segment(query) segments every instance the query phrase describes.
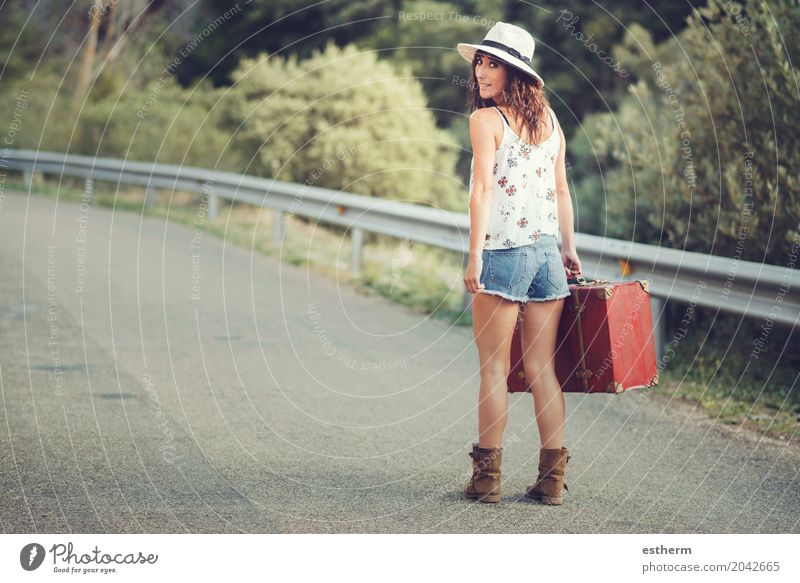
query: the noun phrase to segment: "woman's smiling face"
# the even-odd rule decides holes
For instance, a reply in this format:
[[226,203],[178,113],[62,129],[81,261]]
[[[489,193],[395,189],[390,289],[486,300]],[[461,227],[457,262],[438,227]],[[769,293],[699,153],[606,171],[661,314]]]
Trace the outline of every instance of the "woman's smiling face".
[[479,87],[479,94],[482,99],[493,99],[498,102],[496,98],[501,96],[503,88],[506,82],[506,70],[503,62],[483,53],[477,52],[474,58],[475,67],[474,68],[475,77]]

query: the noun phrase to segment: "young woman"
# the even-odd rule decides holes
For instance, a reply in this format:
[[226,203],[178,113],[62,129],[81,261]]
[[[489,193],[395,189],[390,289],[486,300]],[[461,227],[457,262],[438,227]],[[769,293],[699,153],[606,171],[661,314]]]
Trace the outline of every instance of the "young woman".
[[[500,501],[501,442],[507,419],[508,402],[507,379],[510,369],[510,347],[520,303],[525,303],[522,333],[524,371],[531,385],[541,442],[537,482],[527,487],[526,496],[548,504],[561,504],[565,469],[570,453],[563,445],[565,404],[554,366],[557,329],[568,291],[567,276],[582,272],[574,241],[572,206],[565,171],[565,137],[543,92],[544,81],[530,66],[536,43],[529,33],[514,25],[498,22],[479,45],[458,43],[459,54],[472,63],[472,82],[469,95],[470,131],[473,153],[470,183],[470,256],[464,279],[467,290],[472,294],[474,333],[480,360],[479,441],[472,446],[473,475],[464,490],[465,497],[486,502]],[[559,254],[557,234],[561,230],[562,248]]]

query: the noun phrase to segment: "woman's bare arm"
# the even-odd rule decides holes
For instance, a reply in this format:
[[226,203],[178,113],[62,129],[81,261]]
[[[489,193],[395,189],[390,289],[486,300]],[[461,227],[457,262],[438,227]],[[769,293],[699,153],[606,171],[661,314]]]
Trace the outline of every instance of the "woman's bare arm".
[[492,194],[492,171],[495,160],[495,148],[494,123],[496,115],[488,107],[474,111],[470,118],[470,135],[473,152],[473,172],[472,189],[470,193],[470,261],[481,260],[488,225]]

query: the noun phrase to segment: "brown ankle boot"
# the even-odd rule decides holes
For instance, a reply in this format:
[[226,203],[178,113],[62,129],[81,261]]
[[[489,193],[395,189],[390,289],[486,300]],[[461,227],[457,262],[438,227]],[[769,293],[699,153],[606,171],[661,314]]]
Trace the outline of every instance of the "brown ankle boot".
[[473,476],[463,490],[466,498],[488,503],[495,503],[500,501],[500,470],[502,454],[502,447],[494,448],[481,448],[478,443],[473,443],[473,449],[469,454],[473,459]]
[[538,468],[539,472],[536,483],[527,487],[526,496],[533,499],[537,499],[548,505],[559,505],[563,504],[562,489],[569,490],[564,482],[566,465],[570,458],[568,449],[563,447],[559,449],[547,449],[541,448]]

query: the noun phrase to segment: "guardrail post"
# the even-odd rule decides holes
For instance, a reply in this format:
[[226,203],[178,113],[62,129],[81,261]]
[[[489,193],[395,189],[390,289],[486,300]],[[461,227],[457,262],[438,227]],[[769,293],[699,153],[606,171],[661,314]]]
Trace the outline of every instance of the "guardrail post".
[[274,222],[272,232],[272,240],[275,245],[280,245],[282,242],[284,234],[284,220],[285,212],[276,209],[274,213]]
[[208,195],[207,203],[208,207],[208,218],[210,222],[216,219],[219,213],[219,200],[217,195],[211,190],[209,190]]
[[650,295],[650,302],[653,324],[653,332],[656,357],[659,361],[663,358],[664,352],[664,333],[665,329],[663,322],[665,317],[664,312],[664,307],[665,301],[661,298]]
[[34,172],[30,170],[24,170],[23,173],[23,181],[26,189],[30,190],[34,184],[38,184],[43,182],[43,173],[39,172]]
[[351,273],[354,277],[360,275],[362,266],[363,228],[353,227],[351,230]]
[[155,206],[156,200],[156,189],[152,185],[148,184],[146,188],[145,197],[145,207],[151,207]]

